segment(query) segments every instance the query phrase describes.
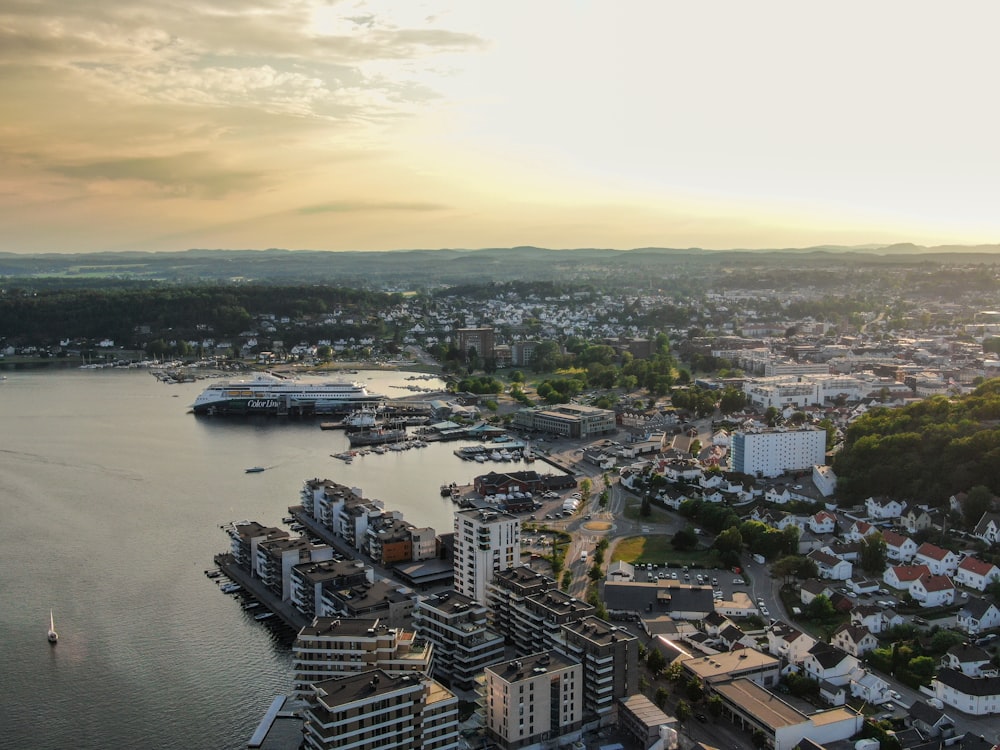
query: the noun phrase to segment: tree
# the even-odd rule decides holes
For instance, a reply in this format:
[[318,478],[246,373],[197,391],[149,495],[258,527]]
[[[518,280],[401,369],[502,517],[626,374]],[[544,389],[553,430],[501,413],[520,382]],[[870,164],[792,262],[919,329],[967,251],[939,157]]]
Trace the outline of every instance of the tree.
[[743,544],[743,540],[739,530],[735,525],[718,534],[713,545],[715,549],[717,549],[721,552],[729,551],[738,553],[742,550]]
[[655,648],[650,648],[646,661],[647,667],[654,677],[658,675],[666,666],[666,661],[662,653],[654,647]]
[[885,541],[881,533],[877,531],[867,535],[861,540],[860,561],[862,569],[869,573],[874,574],[882,573],[885,569],[887,553]]
[[717,717],[721,715],[724,705],[721,696],[717,694],[712,694],[707,701],[707,707],[711,715]]
[[962,504],[962,512],[965,523],[968,528],[974,528],[985,512],[992,508],[993,494],[991,490],[985,486],[981,485],[977,485],[969,490]]
[[829,598],[822,594],[815,597],[805,608],[805,613],[808,618],[820,622],[829,621],[835,616],[836,612]]
[[692,677],[685,685],[685,692],[688,699],[693,703],[700,701],[704,696],[704,689],[700,680],[696,677]]
[[781,414],[779,410],[774,406],[770,406],[765,410],[764,417],[765,421],[769,427],[773,427],[777,425],[779,419]]
[[654,701],[659,708],[663,708],[669,696],[669,694],[665,687],[661,687],[663,686],[657,688],[655,695]]
[[686,527],[675,533],[671,540],[671,544],[675,550],[680,551],[690,550],[696,547],[698,542],[697,537],[692,529]]
[[677,705],[674,712],[675,716],[680,722],[684,722],[692,716],[692,710],[689,704],[684,700],[680,700]]

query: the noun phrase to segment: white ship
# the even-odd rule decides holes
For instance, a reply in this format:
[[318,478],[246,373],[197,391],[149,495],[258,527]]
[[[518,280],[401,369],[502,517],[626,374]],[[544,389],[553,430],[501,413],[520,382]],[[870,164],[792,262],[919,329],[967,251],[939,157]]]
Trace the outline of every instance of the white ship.
[[293,416],[346,413],[367,407],[373,409],[384,402],[384,396],[369,393],[363,383],[349,381],[340,381],[320,383],[302,383],[295,380],[279,378],[268,374],[260,374],[252,380],[220,382],[209,385],[198,397],[192,407],[195,414],[224,415],[271,414]]

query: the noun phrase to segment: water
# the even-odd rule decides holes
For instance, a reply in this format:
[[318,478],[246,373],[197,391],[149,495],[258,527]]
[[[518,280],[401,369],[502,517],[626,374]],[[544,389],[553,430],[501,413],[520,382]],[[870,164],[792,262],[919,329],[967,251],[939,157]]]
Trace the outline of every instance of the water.
[[[455,458],[455,443],[356,458],[350,466],[330,456],[347,448],[346,436],[337,431],[321,431],[316,421],[196,419],[187,409],[205,383],[165,385],[144,371],[7,371],[0,388],[0,660],[5,694],[0,702],[0,748],[47,750],[125,748],[235,750],[244,746],[274,696],[288,692],[291,678],[289,647],[204,576],[215,554],[229,547],[220,525],[244,518],[278,526],[307,478],[328,478],[360,489],[417,525],[450,532],[454,505],[438,493],[441,483],[465,483],[492,467]],[[408,384],[400,373],[364,372],[350,377],[367,382],[370,390],[397,398],[408,393],[389,386]],[[53,648],[45,640],[50,608],[54,610],[59,643]],[[265,473],[245,474],[245,467],[267,466]]]

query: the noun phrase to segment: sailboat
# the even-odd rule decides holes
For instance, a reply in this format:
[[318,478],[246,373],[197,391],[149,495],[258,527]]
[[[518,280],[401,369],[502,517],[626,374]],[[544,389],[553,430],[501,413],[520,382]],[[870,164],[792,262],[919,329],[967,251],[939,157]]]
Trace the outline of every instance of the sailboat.
[[47,639],[50,643],[54,645],[58,640],[58,635],[54,627],[54,618],[52,610],[50,610],[50,625],[47,634]]

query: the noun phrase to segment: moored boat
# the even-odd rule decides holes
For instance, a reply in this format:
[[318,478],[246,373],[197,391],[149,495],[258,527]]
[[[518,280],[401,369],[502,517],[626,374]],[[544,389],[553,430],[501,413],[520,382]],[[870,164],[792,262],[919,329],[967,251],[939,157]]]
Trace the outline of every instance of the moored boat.
[[194,414],[221,415],[241,415],[256,414],[301,415],[346,413],[365,407],[375,408],[384,402],[384,396],[369,393],[363,384],[350,381],[340,381],[321,383],[303,383],[290,379],[284,379],[263,373],[251,380],[230,381],[211,384],[199,395],[192,406]]

